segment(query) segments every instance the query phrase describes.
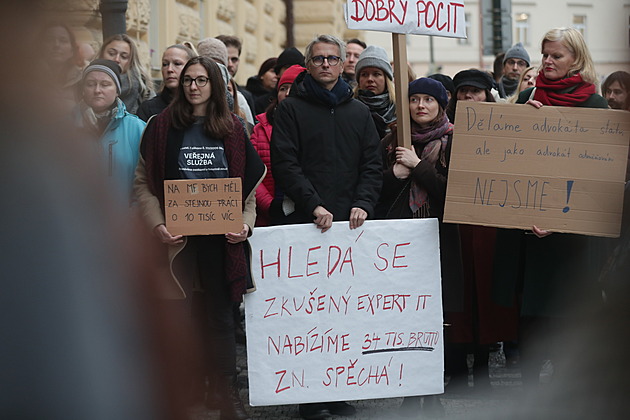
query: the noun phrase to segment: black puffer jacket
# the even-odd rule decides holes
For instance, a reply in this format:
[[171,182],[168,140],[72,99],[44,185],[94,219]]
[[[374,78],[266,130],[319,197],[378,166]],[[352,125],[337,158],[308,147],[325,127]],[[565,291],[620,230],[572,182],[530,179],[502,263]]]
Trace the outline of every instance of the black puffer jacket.
[[313,221],[312,211],[320,204],[333,214],[335,221],[348,220],[352,207],[358,207],[368,212],[368,217],[373,217],[382,182],[382,171],[378,135],[368,107],[353,98],[350,87],[337,106],[331,107],[309,94],[304,84],[305,72],[296,79],[290,92],[290,96],[280,103],[274,115],[274,125],[271,144],[271,160],[276,183],[285,194],[295,202],[296,211],[288,220],[293,223],[307,223]]

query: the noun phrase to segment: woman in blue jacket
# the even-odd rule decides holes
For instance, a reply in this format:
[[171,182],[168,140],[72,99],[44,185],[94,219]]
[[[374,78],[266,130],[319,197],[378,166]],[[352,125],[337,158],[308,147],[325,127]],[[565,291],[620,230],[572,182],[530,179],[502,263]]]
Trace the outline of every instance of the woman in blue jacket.
[[98,140],[99,149],[107,176],[112,181],[115,190],[121,193],[122,199],[130,202],[135,168],[138,160],[140,139],[146,124],[136,116],[129,113],[119,97],[121,91],[120,76],[120,68],[117,63],[110,60],[98,59],[88,65],[84,70],[81,82],[81,102],[78,106],[75,117],[75,124],[89,136]]

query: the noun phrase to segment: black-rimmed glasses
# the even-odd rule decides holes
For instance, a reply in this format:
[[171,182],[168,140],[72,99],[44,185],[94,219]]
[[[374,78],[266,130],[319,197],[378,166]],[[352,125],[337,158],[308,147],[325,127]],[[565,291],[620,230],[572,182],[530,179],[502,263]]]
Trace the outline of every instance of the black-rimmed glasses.
[[334,66],[338,65],[341,59],[339,56],[335,56],[331,55],[330,56],[326,56],[318,55],[320,56],[315,56],[311,58],[311,61],[314,65],[318,67],[322,65],[323,65],[325,59],[327,61],[329,66]]
[[204,76],[199,76],[195,78],[192,78],[188,76],[184,76],[182,80],[182,84],[187,87],[192,85],[194,81],[197,87],[202,87],[208,84],[209,78]]

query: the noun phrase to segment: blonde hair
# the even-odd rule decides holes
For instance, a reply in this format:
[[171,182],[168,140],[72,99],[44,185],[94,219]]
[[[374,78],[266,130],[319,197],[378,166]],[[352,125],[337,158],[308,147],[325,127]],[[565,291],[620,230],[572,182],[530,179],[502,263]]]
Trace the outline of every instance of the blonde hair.
[[[588,83],[597,84],[598,82],[594,64],[590,53],[582,35],[579,31],[573,28],[562,28],[554,28],[546,33],[541,43],[541,54],[546,42],[560,42],[574,55],[575,59],[574,63],[570,66],[567,77],[573,76],[579,73],[584,81]],[[542,69],[542,63],[540,69]]]
[[[395,87],[393,81],[389,79],[390,78],[386,76],[384,77],[385,81],[385,91],[388,93],[390,102],[395,103]],[[357,98],[359,93],[359,86],[357,82],[357,85],[354,89],[354,97]],[[357,81],[358,81],[358,75],[357,77]]]
[[529,66],[523,71],[519,77],[517,88],[513,95],[507,98],[506,102],[515,104],[518,99],[519,94],[523,91],[520,88],[523,81],[528,72],[532,71],[533,70],[537,70],[535,66]]
[[145,100],[151,97],[154,93],[151,77],[145,66],[141,63],[137,47],[133,40],[126,34],[116,34],[106,39],[101,46],[98,55],[99,58],[104,58],[104,53],[108,45],[115,41],[121,41],[126,43],[129,45],[131,54],[130,55],[129,67],[126,72],[121,67],[121,77],[128,77],[131,83],[132,78],[138,80],[140,87],[140,97]]

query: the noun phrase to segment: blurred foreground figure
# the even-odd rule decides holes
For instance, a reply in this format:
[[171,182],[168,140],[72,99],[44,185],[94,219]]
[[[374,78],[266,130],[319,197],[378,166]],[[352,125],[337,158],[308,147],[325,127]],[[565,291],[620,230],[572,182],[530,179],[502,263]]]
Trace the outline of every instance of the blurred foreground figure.
[[[141,236],[130,229],[130,221],[116,215],[120,208],[112,203],[115,194],[110,192],[95,163],[98,157],[91,148],[58,122],[69,120],[50,99],[44,74],[35,66],[26,66],[20,71],[0,69],[1,76],[12,81],[5,92],[13,100],[1,102],[0,174],[4,178],[0,188],[5,205],[2,209],[2,256],[3,290],[0,296],[0,419],[131,419],[135,420],[180,419],[181,397],[177,390],[178,374],[170,369],[170,354],[176,351],[174,342],[188,344],[184,332],[172,336],[149,298],[152,292],[148,286],[151,272],[143,262],[149,259],[135,250],[147,248],[135,241]],[[4,54],[33,51],[29,42],[36,39],[38,18],[30,2],[23,5],[0,6],[0,35],[14,42],[3,44]],[[141,295],[135,292],[141,288],[146,291]],[[24,22],[34,23],[32,29]]]

